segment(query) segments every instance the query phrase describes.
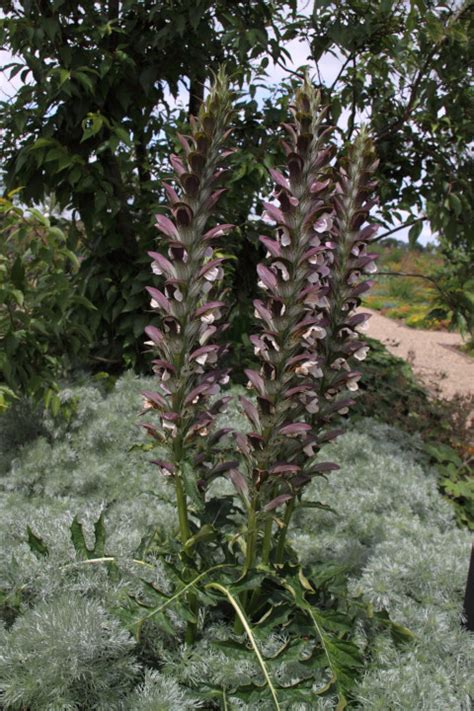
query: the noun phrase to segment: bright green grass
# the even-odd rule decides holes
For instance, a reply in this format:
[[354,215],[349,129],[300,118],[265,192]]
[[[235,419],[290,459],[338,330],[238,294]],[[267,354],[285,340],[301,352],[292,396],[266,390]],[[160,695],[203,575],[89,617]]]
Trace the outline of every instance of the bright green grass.
[[[243,662],[210,644],[213,639],[225,637],[225,629],[202,619],[200,640],[192,651],[181,646],[183,622],[178,618],[171,620],[176,634],[171,638],[151,625],[138,647],[113,613],[124,593],[136,590],[134,563],[127,562],[149,526],[169,533],[177,526],[172,491],[148,461],[153,456],[129,447],[145,438],[137,424],[140,405],[139,392],[147,382],[128,374],[119,380],[115,391],[105,399],[95,388],[83,387],[69,392],[80,397],[78,415],[69,431],[52,431],[52,441],[41,438],[9,453],[5,440],[0,486],[0,590],[10,596],[2,605],[6,627],[0,633],[0,681],[5,709],[40,711],[124,710],[129,711],[184,711],[201,707],[195,691],[207,683],[228,687],[228,709],[256,709],[232,699],[231,685],[260,677],[252,657]],[[307,495],[330,503],[339,515],[309,509],[299,515],[289,538],[310,570],[322,560],[346,567],[350,590],[375,606],[388,608],[393,619],[409,627],[417,635],[415,643],[396,648],[388,633],[377,636],[372,664],[357,689],[358,708],[367,711],[467,711],[471,708],[473,636],[462,631],[459,620],[469,555],[469,533],[456,528],[449,503],[437,493],[435,474],[428,469],[417,440],[395,429],[367,419],[330,446],[323,456],[339,463],[342,468],[327,481],[317,480]],[[108,537],[106,551],[122,557],[119,577],[109,576],[103,566],[73,566],[75,558],[68,528],[75,514],[84,522],[90,539],[93,523],[105,508]],[[27,525],[50,546],[49,558],[36,557],[25,543]],[[309,711],[335,708],[330,696],[309,706],[283,708],[287,711]],[[150,575],[155,582],[166,585],[164,571],[158,566]],[[13,608],[19,604],[21,612],[12,627]],[[149,667],[152,660],[159,659],[159,670]],[[362,629],[358,641],[365,645]]]

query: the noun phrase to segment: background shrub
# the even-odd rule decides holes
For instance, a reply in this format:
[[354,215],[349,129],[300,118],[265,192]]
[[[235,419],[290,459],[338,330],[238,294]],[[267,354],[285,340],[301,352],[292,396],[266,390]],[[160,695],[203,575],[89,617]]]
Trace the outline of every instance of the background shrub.
[[79,267],[77,256],[68,248],[66,234],[35,208],[26,213],[22,208],[14,206],[10,199],[0,197],[0,375],[4,384],[10,389],[13,396],[26,395],[42,401],[57,415],[61,404],[57,392],[57,380],[86,354],[90,335],[87,328],[71,316],[79,305],[92,309],[92,305],[81,294],[73,278]]

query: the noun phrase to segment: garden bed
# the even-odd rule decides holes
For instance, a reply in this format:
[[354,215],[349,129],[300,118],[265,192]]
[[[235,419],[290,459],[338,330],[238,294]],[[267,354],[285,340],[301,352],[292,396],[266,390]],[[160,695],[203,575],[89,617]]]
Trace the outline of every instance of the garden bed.
[[[77,403],[77,411],[67,428],[46,427],[47,433],[13,452],[4,447],[1,477],[1,538],[0,586],[4,627],[1,633],[0,678],[4,709],[125,709],[129,711],[181,710],[199,708],[272,709],[263,692],[260,702],[247,704],[233,696],[233,688],[260,683],[261,672],[252,655],[242,659],[217,641],[229,640],[231,633],[225,626],[202,618],[199,640],[191,650],[182,645],[183,622],[178,615],[169,615],[173,635],[152,624],[144,626],[138,643],[127,630],[120,609],[127,595],[136,592],[138,565],[132,561],[143,537],[158,526],[157,541],[176,527],[173,493],[139,446],[146,441],[138,425],[139,393],[149,382],[128,374],[120,379],[108,397],[94,387],[77,387],[62,395]],[[468,711],[473,690],[470,672],[474,637],[460,628],[460,615],[469,557],[469,532],[456,527],[451,504],[440,496],[420,440],[371,419],[363,419],[329,448],[328,456],[342,466],[327,482],[320,478],[307,491],[333,507],[337,513],[311,509],[298,513],[289,537],[309,572],[333,565],[334,577],[348,582],[350,594],[376,610],[384,607],[395,621],[410,628],[413,640],[397,646],[388,629],[371,640],[370,662],[362,671],[350,707],[369,710]],[[93,523],[105,511],[105,554],[119,557],[113,571],[104,563],[87,565],[77,560],[69,529],[75,516],[83,523],[88,546],[93,542]],[[284,709],[335,709],[334,697],[315,698],[314,705],[281,702]],[[165,570],[159,565],[141,576],[167,586]],[[206,701],[206,689],[223,689],[223,701]],[[19,418],[14,427],[20,441],[20,428],[31,429],[31,420]],[[368,644],[362,627],[355,637],[362,649]]]
[[[434,300],[436,293],[434,286],[426,277],[430,276],[443,265],[443,257],[433,249],[411,250],[401,242],[398,246],[382,243],[373,247],[379,253],[378,268],[380,273],[375,279],[375,283],[369,294],[364,297],[364,305],[377,311],[390,318],[400,320],[409,327],[420,329],[444,329],[448,328],[448,322],[436,318],[430,314],[434,307]],[[397,274],[408,274],[412,276],[402,277]],[[420,274],[418,278],[413,275]]]

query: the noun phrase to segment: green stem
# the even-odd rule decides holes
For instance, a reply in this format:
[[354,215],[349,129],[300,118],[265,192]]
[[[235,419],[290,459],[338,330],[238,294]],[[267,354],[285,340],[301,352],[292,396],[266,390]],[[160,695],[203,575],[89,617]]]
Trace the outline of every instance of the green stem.
[[254,567],[255,563],[256,555],[257,531],[257,521],[255,501],[254,501],[249,509],[247,525],[248,528],[247,533],[247,537],[246,554],[244,571],[246,572]]
[[[183,549],[190,537],[190,532],[186,497],[182,481],[181,474],[178,470],[175,477],[176,496],[179,524],[181,543],[182,541]],[[185,644],[192,645],[195,640],[197,628],[198,601],[195,592],[190,592],[188,596],[188,602],[191,611],[196,618],[196,622],[188,622],[185,631]]]
[[187,504],[181,476],[181,474],[178,470],[175,477],[175,485],[180,534],[182,544],[184,547],[190,536],[190,530],[189,526]]
[[270,556],[272,537],[272,533],[273,521],[271,515],[267,520],[265,526],[264,532],[264,536],[262,548],[262,562],[264,565],[268,564]]
[[188,621],[186,626],[185,635],[185,643],[188,645],[193,645],[196,637],[197,627],[198,603],[197,596],[195,592],[190,592],[188,595],[188,599],[189,607],[192,613],[196,618],[196,622]]
[[293,498],[287,504],[283,521],[284,525],[280,532],[277,548],[276,555],[275,563],[280,565],[283,561],[285,544],[288,529],[294,509],[295,505],[295,498]]
[[[269,561],[271,549],[273,520],[270,516],[265,523],[264,531],[264,535],[262,547],[262,564],[267,565]],[[249,614],[253,612],[261,598],[260,591],[256,588],[253,592],[248,602],[247,611]]]
[[[251,504],[248,510],[247,527],[246,552],[243,575],[253,568],[255,564],[256,555],[257,533],[256,499],[254,499]],[[236,634],[240,634],[244,631],[240,617],[236,615],[234,623],[234,630]],[[248,592],[246,591],[240,595],[240,602],[244,610],[246,609],[248,598]]]

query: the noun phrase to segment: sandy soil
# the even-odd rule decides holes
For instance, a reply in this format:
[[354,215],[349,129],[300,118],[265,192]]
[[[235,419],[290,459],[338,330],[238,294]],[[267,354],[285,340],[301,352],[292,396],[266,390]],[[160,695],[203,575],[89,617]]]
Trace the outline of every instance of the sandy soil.
[[440,331],[417,330],[403,325],[398,321],[384,317],[379,313],[363,307],[362,311],[372,315],[368,323],[368,335],[381,341],[390,352],[409,361],[420,380],[433,391],[439,389],[441,396],[447,398],[453,397],[456,393],[465,394],[474,394],[474,359],[460,352],[456,347],[463,344],[462,338],[459,334]]

